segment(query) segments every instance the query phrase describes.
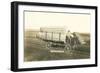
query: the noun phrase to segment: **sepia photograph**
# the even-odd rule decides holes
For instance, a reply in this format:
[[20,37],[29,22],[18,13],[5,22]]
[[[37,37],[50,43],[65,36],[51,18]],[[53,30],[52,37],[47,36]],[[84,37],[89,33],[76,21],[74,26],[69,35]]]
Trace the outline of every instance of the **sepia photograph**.
[[39,11],[24,11],[24,45],[24,61],[28,62],[29,61],[38,61],[55,60],[66,60],[73,59],[71,60],[78,59],[86,59],[90,58],[90,24],[91,20],[90,22],[91,15],[88,13],[81,13],[63,12],[57,12]]
[[28,2],[27,2],[12,2],[11,5],[11,70],[14,71],[24,71],[39,70],[56,69],[71,68],[88,67],[92,67],[97,66],[97,7],[95,6],[74,5],[64,4],[40,3]]

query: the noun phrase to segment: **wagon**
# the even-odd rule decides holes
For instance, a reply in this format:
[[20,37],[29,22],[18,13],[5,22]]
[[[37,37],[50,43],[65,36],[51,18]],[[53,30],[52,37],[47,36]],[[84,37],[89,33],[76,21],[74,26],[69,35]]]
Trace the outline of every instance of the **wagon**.
[[[69,38],[66,37],[73,35],[72,34],[68,35],[68,30],[67,32],[66,28],[47,28],[45,27],[43,28],[44,27],[40,28],[40,31],[37,37],[46,42],[46,46],[44,46],[52,52],[66,52],[66,50],[71,50],[72,46],[73,47],[70,42],[71,40],[73,44],[74,41]],[[74,46],[76,46],[75,44]]]

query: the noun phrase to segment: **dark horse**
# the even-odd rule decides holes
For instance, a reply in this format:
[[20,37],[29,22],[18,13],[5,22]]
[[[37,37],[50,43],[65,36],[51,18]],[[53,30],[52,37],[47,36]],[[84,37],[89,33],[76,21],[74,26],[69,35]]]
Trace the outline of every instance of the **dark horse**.
[[71,34],[74,36],[72,37],[71,35],[70,37],[66,36],[66,42],[67,48],[73,49],[78,47],[81,43],[79,39],[79,38],[76,33]]

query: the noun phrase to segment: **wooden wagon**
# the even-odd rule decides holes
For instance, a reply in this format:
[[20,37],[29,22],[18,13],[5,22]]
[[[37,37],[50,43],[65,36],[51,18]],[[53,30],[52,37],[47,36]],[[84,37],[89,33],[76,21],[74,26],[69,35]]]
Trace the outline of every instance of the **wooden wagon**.
[[66,43],[66,29],[64,28],[40,28],[40,31],[38,37],[39,38],[46,42],[46,48],[47,48],[52,52],[64,52],[68,49],[70,49],[70,47],[68,43]]

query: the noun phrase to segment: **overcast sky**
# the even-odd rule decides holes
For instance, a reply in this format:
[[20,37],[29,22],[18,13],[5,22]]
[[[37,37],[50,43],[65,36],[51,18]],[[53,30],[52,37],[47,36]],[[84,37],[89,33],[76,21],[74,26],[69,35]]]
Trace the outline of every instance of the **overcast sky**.
[[41,27],[65,27],[65,28],[70,30],[72,32],[84,32],[89,33],[90,31],[90,15],[88,14],[77,14],[63,13],[52,13],[48,12],[50,13],[46,12],[26,12],[24,13],[25,17],[25,20],[24,18],[25,22],[25,29],[36,29],[37,30]]

